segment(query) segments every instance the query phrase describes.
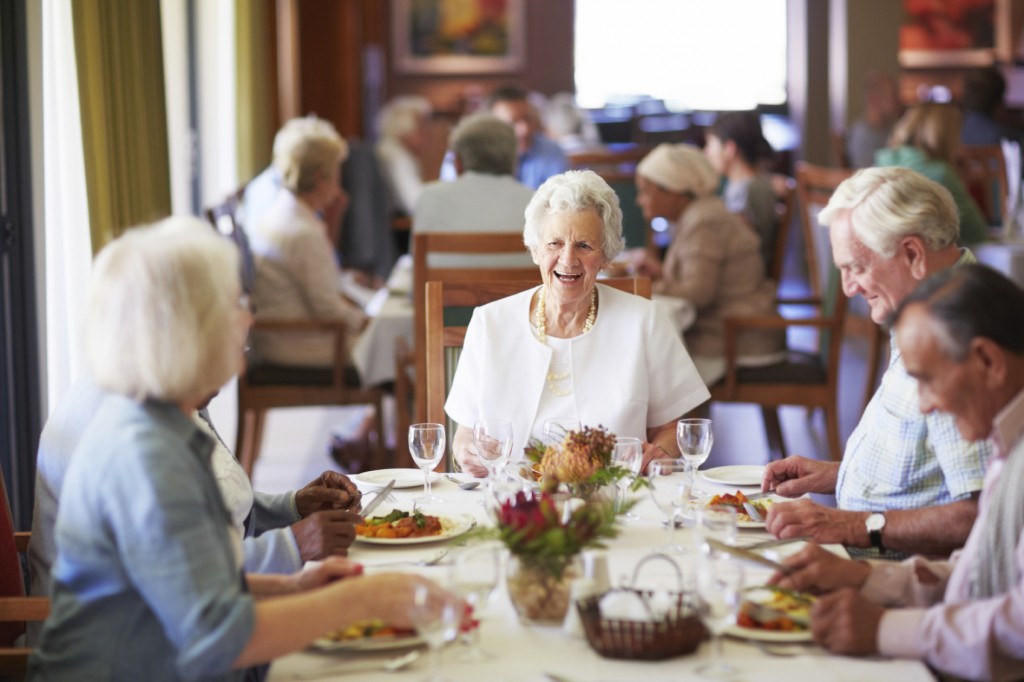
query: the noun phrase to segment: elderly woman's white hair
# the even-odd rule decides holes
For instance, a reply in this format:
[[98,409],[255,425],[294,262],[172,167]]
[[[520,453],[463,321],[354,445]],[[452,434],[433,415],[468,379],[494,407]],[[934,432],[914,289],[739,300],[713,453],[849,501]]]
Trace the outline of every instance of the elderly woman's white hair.
[[549,215],[594,211],[603,222],[603,253],[609,261],[621,253],[625,245],[622,229],[622,214],[619,199],[615,192],[599,175],[589,170],[569,171],[551,177],[537,189],[525,211],[524,243],[533,253],[539,245],[543,224]]
[[413,131],[419,125],[422,118],[430,115],[432,110],[430,103],[425,97],[408,95],[396,97],[387,103],[381,110],[377,118],[376,127],[379,137],[397,139]]
[[902,167],[875,167],[861,170],[838,186],[827,205],[818,216],[819,223],[826,226],[848,213],[853,232],[865,246],[885,258],[890,258],[896,253],[900,240],[908,236],[919,236],[932,251],[942,249],[956,242],[959,235],[959,218],[955,201],[947,189],[916,171]]
[[104,389],[140,400],[149,398],[173,402],[204,397],[214,393],[240,369],[246,328],[239,305],[240,287],[238,254],[235,246],[198,218],[176,216],[146,227],[133,228],[104,248],[96,258],[88,296],[85,338],[88,363],[92,377]]
[[276,134],[273,147],[273,165],[281,175],[283,186],[298,195],[314,188],[319,179],[329,175],[348,157],[348,145],[330,122],[313,116],[291,119]]
[[712,194],[718,189],[720,178],[708,161],[702,151],[691,144],[660,144],[639,162],[636,173],[664,189],[677,194],[690,194],[697,198]]

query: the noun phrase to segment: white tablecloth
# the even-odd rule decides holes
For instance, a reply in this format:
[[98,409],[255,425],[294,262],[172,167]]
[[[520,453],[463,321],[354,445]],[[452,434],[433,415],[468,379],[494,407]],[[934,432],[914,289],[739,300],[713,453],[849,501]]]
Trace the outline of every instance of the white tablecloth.
[[[395,367],[394,350],[396,340],[400,337],[405,338],[409,348],[413,348],[413,305],[407,294],[388,293],[385,288],[378,293],[384,301],[375,310],[368,325],[360,336],[352,350],[352,360],[364,385],[371,386],[395,380]],[[371,306],[379,302],[372,301]]]
[[[636,681],[654,682],[699,679],[693,671],[712,656],[709,641],[694,654],[661,662],[635,662],[604,659],[591,649],[584,638],[566,634],[561,628],[525,626],[519,622],[502,584],[484,613],[481,635],[483,649],[498,655],[493,659],[482,663],[464,663],[454,659],[451,645],[444,651],[443,672],[452,682],[528,682],[546,680],[544,672],[553,672],[575,682]],[[742,672],[735,679],[762,682],[792,682],[796,680],[825,680],[923,682],[933,679],[925,666],[919,662],[859,659],[832,656],[809,644],[798,656],[784,658],[769,656],[753,643],[728,639],[725,643],[725,658]],[[635,510],[641,519],[625,523],[621,536],[610,543],[607,553],[611,583],[618,586],[650,549],[665,543],[666,530],[662,525],[663,515],[643,493]],[[349,556],[364,563],[368,573],[379,570],[415,570],[443,582],[450,568],[443,566],[421,568],[393,562],[421,560],[435,555],[446,544],[440,543],[390,548],[356,543]],[[347,661],[386,660],[396,653],[356,654],[301,652],[277,660],[270,669],[270,682],[283,682],[296,673],[337,666]],[[470,514],[486,524],[483,507],[476,502],[483,497],[482,488],[464,492],[445,479],[435,484],[433,493],[448,500],[445,513]],[[423,656],[412,665],[398,673],[362,673],[323,679],[345,679],[375,681],[421,680],[427,667],[427,656]],[[662,583],[671,575],[671,566],[653,561],[641,573],[642,584]],[[411,509],[411,498],[423,493],[421,488],[396,492],[399,507]],[[747,584],[755,584],[768,576],[764,569],[749,568]],[[740,542],[750,536],[768,537],[762,530],[742,530]],[[679,530],[676,539],[686,541],[689,531]],[[727,490],[703,481],[707,489]]]

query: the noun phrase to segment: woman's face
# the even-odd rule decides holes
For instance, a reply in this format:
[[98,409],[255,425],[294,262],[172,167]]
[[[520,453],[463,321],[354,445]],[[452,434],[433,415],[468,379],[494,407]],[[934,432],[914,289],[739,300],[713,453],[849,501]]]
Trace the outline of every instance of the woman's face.
[[637,175],[635,181],[638,192],[636,202],[641,209],[646,221],[649,222],[658,217],[671,221],[677,220],[683,212],[688,204],[687,196],[668,191],[642,176]]
[[533,251],[533,260],[539,266],[549,300],[565,305],[588,303],[599,272],[608,263],[604,254],[603,223],[598,214],[591,209],[581,212],[558,213],[547,216],[541,228],[539,244]]

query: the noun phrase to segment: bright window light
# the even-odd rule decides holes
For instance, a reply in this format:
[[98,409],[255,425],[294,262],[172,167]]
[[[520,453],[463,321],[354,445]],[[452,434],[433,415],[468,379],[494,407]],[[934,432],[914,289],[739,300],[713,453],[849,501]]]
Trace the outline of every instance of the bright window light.
[[673,110],[747,110],[762,104],[783,104],[786,99],[786,0],[576,0],[575,53],[575,75],[578,103],[585,108],[596,108],[646,95],[664,101]]

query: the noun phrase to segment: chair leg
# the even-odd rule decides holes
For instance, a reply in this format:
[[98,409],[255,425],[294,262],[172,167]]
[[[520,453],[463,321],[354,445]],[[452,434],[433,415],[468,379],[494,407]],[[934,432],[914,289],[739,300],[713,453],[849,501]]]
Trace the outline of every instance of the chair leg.
[[769,459],[786,458],[786,450],[782,431],[777,409],[776,407],[761,406],[765,429],[769,447]]
[[826,425],[827,443],[829,450],[829,457],[834,461],[841,461],[843,454],[840,444],[838,417],[837,408],[834,406],[823,408]]

